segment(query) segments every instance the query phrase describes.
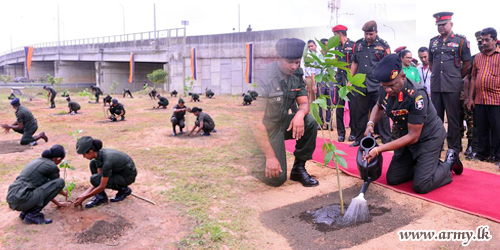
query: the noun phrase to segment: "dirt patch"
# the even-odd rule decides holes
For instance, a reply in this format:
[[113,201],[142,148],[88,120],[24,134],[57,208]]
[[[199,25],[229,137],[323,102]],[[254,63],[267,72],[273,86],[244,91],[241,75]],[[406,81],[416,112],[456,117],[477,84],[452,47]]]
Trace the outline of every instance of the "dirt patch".
[[23,152],[31,148],[30,146],[24,145],[20,145],[18,141],[0,141],[0,154],[5,154],[14,153]]
[[[409,224],[415,219],[421,217],[421,214],[415,212],[408,206],[398,204],[390,200],[383,194],[377,191],[369,190],[367,196],[368,203],[370,208],[371,221],[353,226],[343,226],[336,224],[329,225],[321,223],[317,224],[313,222],[312,212],[325,207],[335,205],[339,206],[339,197],[338,192],[322,195],[297,203],[271,210],[261,214],[260,218],[264,225],[280,234],[287,239],[290,245],[293,249],[340,249],[352,247],[390,232]],[[346,203],[358,195],[361,186],[356,185],[343,191],[343,196]]]
[[82,232],[76,234],[76,238],[78,243],[101,243],[106,242],[110,240],[115,240],[119,238],[131,225],[126,219],[120,216],[116,216],[111,222],[104,220],[99,220],[95,222],[92,226]]

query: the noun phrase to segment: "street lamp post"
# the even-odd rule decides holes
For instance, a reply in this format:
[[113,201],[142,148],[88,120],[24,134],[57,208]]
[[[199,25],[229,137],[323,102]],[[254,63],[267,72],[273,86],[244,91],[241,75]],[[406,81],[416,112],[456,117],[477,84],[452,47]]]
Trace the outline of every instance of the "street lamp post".
[[121,9],[122,7],[123,19],[123,32],[124,36],[126,34],[125,27],[125,16],[124,7],[120,2]]
[[383,24],[383,26],[389,28],[393,31],[394,39],[395,41],[396,39],[395,31],[392,27],[385,25],[387,24]]

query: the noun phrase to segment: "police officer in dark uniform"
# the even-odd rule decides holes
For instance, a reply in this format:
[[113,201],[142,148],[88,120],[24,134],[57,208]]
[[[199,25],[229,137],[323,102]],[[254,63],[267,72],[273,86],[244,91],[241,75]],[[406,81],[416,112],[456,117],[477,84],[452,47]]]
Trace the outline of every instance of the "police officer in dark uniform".
[[[267,75],[265,80],[258,79],[258,93],[266,99],[265,110],[262,115],[263,119],[258,118],[258,126],[257,141],[266,156],[265,181],[268,185],[281,186],[287,180],[287,169],[285,147],[285,140],[293,139],[298,140],[294,152],[295,160],[290,176],[291,180],[300,182],[304,186],[311,187],[319,184],[315,178],[309,175],[305,168],[306,161],[311,159],[316,146],[317,124],[313,117],[309,113],[308,95],[303,77],[303,73],[300,64],[305,45],[304,41],[294,38],[285,38],[278,41],[276,45],[276,49],[279,56],[278,60],[270,64],[267,70]],[[296,113],[289,114],[290,107],[296,102],[298,106]]]
[[[348,28],[343,25],[338,25],[332,28],[334,35],[341,37],[340,38],[340,44],[334,49],[344,54],[344,57],[339,57],[338,61],[346,62],[351,64],[354,50],[356,44],[347,37],[347,32]],[[339,86],[344,86],[348,83],[347,75],[347,71],[340,69],[338,69],[336,77],[337,83],[335,87],[334,94],[334,104],[345,105],[345,100],[339,98]],[[336,109],[336,119],[338,138],[338,142],[345,142],[345,127],[343,118],[344,116],[344,107]],[[355,140],[356,131],[355,128],[355,120],[353,115],[351,115],[349,126],[351,129],[349,138],[353,141]],[[350,107],[351,114],[355,112],[355,106],[352,101]],[[352,100],[354,96],[348,95],[349,99]],[[350,64],[346,67],[350,68]]]
[[431,80],[431,98],[439,117],[444,121],[444,113],[446,113],[448,124],[448,131],[447,140],[448,150],[447,154],[456,154],[456,158],[461,150],[460,128],[462,124],[460,120],[460,93],[463,88],[462,80],[467,74],[471,66],[471,56],[469,43],[464,36],[458,35],[452,32],[453,23],[451,21],[453,12],[441,12],[433,15],[436,21],[440,35],[435,37],[430,40],[429,51],[429,63],[432,71]]
[[133,98],[133,97],[130,90],[127,88],[125,88],[123,92],[123,98],[125,98],[127,94],[132,98]]
[[[355,46],[354,51],[353,62],[351,68],[351,74],[362,73],[366,74],[366,79],[364,83],[366,88],[355,87],[360,91],[364,93],[365,95],[356,94],[351,103],[355,105],[354,117],[356,124],[356,140],[349,146],[359,146],[359,143],[363,136],[369,116],[369,112],[377,102],[380,84],[372,75],[372,70],[378,62],[391,53],[390,48],[387,42],[378,37],[377,24],[375,21],[369,21],[361,28],[364,32],[364,38],[357,40]],[[383,143],[386,143],[390,141],[391,137],[390,127],[388,117],[384,116],[377,126],[376,132],[380,135]]]
[[191,102],[201,102],[199,98],[199,95],[198,94],[189,92],[188,95],[191,96]]
[[177,97],[178,92],[176,90],[172,90],[174,91],[170,92],[171,97]]
[[110,107],[111,106],[112,100],[113,98],[109,95],[108,95],[104,98],[103,99],[103,106],[106,106],[107,103]]
[[156,89],[152,89],[149,93],[149,95],[152,100],[156,100],[156,97],[158,93],[157,93]]
[[122,121],[125,119],[125,111],[124,106],[120,103],[119,103],[117,99],[113,99],[112,101],[112,105],[109,107],[110,115],[111,113],[110,120],[113,121],[117,121],[117,116],[120,116]]
[[93,200],[85,205],[86,208],[92,208],[108,202],[108,197],[105,191],[106,188],[118,191],[115,197],[111,199],[111,202],[118,202],[123,200],[133,192],[129,187],[136,180],[137,172],[134,162],[126,153],[112,149],[102,149],[102,141],[94,139],[88,135],[79,139],[76,145],[77,154],[82,154],[84,158],[90,160],[90,167],[91,175],[90,180],[91,186],[75,200],[75,205],[79,205],[88,198],[94,196]]
[[258,100],[256,99],[259,95],[258,92],[254,90],[248,90],[247,93],[250,94],[250,95],[253,100]]
[[60,194],[67,197],[67,192],[62,191],[65,185],[64,180],[60,178],[58,164],[60,164],[65,157],[65,151],[63,146],[59,145],[54,145],[48,150],[43,151],[41,157],[32,161],[25,166],[17,178],[9,187],[7,194],[6,200],[10,208],[21,212],[19,218],[27,224],[48,224],[53,221],[49,219],[45,219],[42,209],[51,201],[60,207],[67,207],[72,203],[66,202],[59,202],[53,198]]
[[185,106],[185,101],[181,98],[180,98],[177,105],[174,106],[172,115],[171,120],[173,131],[173,136],[177,136],[176,130],[176,126],[179,126],[180,134],[184,133],[183,132],[183,128],[185,127],[185,117],[186,113],[189,109]]
[[44,86],[43,85],[43,89],[47,91],[48,93],[47,97],[49,101],[50,98],[50,104],[51,104],[50,108],[55,108],[55,104],[54,100],[57,94],[57,93],[52,87]]
[[402,69],[402,62],[398,55],[394,54],[385,57],[378,63],[371,76],[381,82],[382,87],[379,92],[378,104],[373,109],[365,133],[374,133],[374,126],[385,112],[393,121],[395,128],[398,132],[397,139],[373,149],[365,156],[368,162],[383,152],[394,150],[394,154],[387,173],[387,181],[389,185],[396,185],[413,179],[413,190],[418,193],[427,193],[452,181],[451,171],[458,175],[462,174],[463,166],[459,159],[452,154],[448,155],[444,163],[439,160],[442,144],[445,138],[446,134],[442,121],[438,118],[436,111],[425,89],[420,85],[408,79]]
[[[212,118],[207,114],[203,112],[201,108],[195,107],[192,109],[188,111],[192,113],[197,117],[197,118],[195,122],[195,126],[193,128],[189,133],[188,136],[190,136],[194,133],[196,134],[194,135],[198,135],[202,130],[203,132],[204,133],[200,135],[202,136],[210,136],[210,132],[215,131],[215,124]],[[195,132],[196,127],[197,128],[199,129]]]
[[81,106],[77,103],[78,102],[72,101],[70,97],[67,97],[66,99],[68,102],[68,106],[69,110],[68,114],[74,115],[75,114],[81,109]]
[[158,110],[161,106],[163,109],[167,109],[167,107],[169,103],[169,102],[167,98],[162,96],[159,94],[157,94],[157,97],[159,101],[158,104],[158,108],[157,106]]
[[252,101],[253,101],[253,99],[249,93],[247,93],[249,92],[245,93],[241,96],[243,96],[243,104],[244,106],[251,105]]
[[11,128],[16,132],[23,134],[20,143],[22,145],[28,145],[33,146],[37,145],[37,141],[40,139],[44,139],[47,143],[48,138],[43,131],[38,136],[33,136],[36,131],[37,131],[38,127],[37,121],[32,114],[26,107],[22,106],[18,98],[14,98],[11,102],[12,107],[16,110],[15,114],[16,114],[17,121],[10,125],[6,124],[1,125],[7,133]]
[[102,95],[103,95],[103,93],[99,87],[95,86],[91,86],[91,91],[94,92],[96,99],[96,103],[100,102],[99,101],[99,96]]

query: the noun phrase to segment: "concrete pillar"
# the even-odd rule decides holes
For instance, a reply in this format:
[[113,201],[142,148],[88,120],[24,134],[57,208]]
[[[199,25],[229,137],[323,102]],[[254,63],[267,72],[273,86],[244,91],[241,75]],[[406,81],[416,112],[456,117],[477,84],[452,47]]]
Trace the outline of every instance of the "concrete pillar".
[[62,77],[64,83],[96,83],[95,72],[95,66],[94,62],[70,61],[55,61],[54,63],[55,77]]
[[100,61],[96,62],[95,61],[94,67],[95,65],[95,81],[97,86],[100,87],[101,87],[103,83],[102,80],[103,71],[102,70],[102,62],[98,62]]
[[26,73],[25,72],[24,68],[24,64],[7,64],[9,65],[5,65],[5,71],[6,75],[10,75],[13,79],[17,77],[24,77]]
[[39,78],[43,77],[44,81],[46,80],[46,75],[49,74],[53,76],[55,75],[55,66],[54,62],[49,61],[45,61],[43,62],[32,62],[30,70],[30,79],[34,80],[38,80]]

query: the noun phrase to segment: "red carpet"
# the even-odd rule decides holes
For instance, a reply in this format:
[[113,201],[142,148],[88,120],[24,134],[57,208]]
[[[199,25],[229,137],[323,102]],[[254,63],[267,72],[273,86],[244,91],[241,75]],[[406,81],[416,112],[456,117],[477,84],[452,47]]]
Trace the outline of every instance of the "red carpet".
[[[383,153],[384,159],[383,171],[382,175],[375,183],[390,189],[445,206],[454,209],[489,219],[500,223],[500,200],[497,196],[500,185],[500,176],[485,172],[464,168],[462,175],[452,174],[453,181],[449,184],[434,190],[427,194],[417,194],[412,189],[412,181],[394,186],[388,186],[386,179],[386,173],[390,163],[393,154],[389,152]],[[344,156],[347,162],[348,169],[338,166],[342,171],[351,176],[359,177],[356,161],[357,148],[349,147],[349,144],[334,142],[338,149],[343,151],[348,154]],[[321,151],[323,143],[322,139],[318,137],[317,142],[316,150],[313,156],[313,161],[323,164],[324,155]],[[295,140],[288,140],[286,143],[286,151],[293,152],[295,148]],[[333,163],[329,163],[329,167],[334,168]],[[367,195],[369,199],[369,189]]]

